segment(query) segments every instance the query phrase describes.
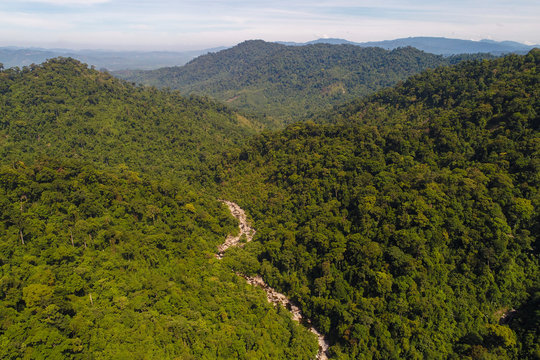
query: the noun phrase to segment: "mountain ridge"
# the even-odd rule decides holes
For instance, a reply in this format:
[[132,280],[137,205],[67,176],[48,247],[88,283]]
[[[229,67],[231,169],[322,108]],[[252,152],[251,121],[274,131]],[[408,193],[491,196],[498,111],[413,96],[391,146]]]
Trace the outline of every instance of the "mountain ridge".
[[375,46],[390,50],[402,47],[411,46],[430,53],[441,55],[454,55],[468,53],[489,53],[495,55],[501,55],[511,53],[525,54],[532,49],[540,45],[528,45],[513,41],[497,41],[484,39],[479,41],[438,37],[409,37],[390,40],[362,42],[355,42],[343,39],[335,38],[322,38],[303,43],[287,42],[277,42],[283,44],[297,46],[302,46],[321,43],[336,44],[346,44],[367,47]]
[[[98,49],[85,49],[77,50],[71,49],[11,46],[2,46],[0,50],[0,62],[6,67],[22,67],[43,62],[50,58],[61,56],[72,57],[101,69],[106,69],[110,71],[129,70],[150,70],[170,66],[180,66],[199,56],[207,53],[216,52],[229,48],[229,46],[221,46],[207,49],[184,51],[168,51],[164,50],[146,51],[137,51],[133,50],[117,51]],[[513,52],[523,54],[540,45],[529,45],[513,41],[497,41],[485,39],[478,41],[440,37],[409,37],[390,40],[362,42],[356,42],[338,38],[321,38],[306,42],[278,41],[274,43],[291,46],[301,46],[325,43],[330,44],[346,44],[366,47],[373,46],[389,49],[394,49],[398,47],[411,46],[430,53],[446,55],[485,52],[496,55],[500,55]],[[438,42],[437,47],[432,44]]]
[[366,48],[348,44],[314,44],[303,46],[290,46],[258,40],[249,40],[222,51],[201,56],[180,67],[165,68],[152,71],[135,71],[113,72],[115,76],[140,84],[177,89],[186,95],[191,93],[210,96],[226,103],[230,106],[267,120],[269,127],[308,118],[311,114],[371,93],[379,89],[393,84],[425,69],[453,63],[467,59],[493,57],[486,54],[445,57],[424,52],[411,47],[386,50],[375,47]]
[[[241,205],[253,218],[258,233],[241,254],[238,270],[246,274],[261,274],[265,282],[295,301],[321,332],[330,336],[330,358],[357,359],[367,355],[373,359],[535,359],[540,352],[540,312],[531,310],[540,300],[538,241],[540,198],[540,122],[539,81],[540,49],[523,56],[517,55],[427,70],[399,84],[329,112],[321,124],[310,122],[292,124],[277,132],[260,134],[224,162],[218,174],[223,193]],[[508,322],[506,314],[514,314]]]
[[221,104],[203,97],[183,97],[177,92],[138,87],[114,77],[107,73],[99,72],[76,60],[68,58],[54,58],[44,63],[19,70],[11,68],[0,71],[0,153],[5,161],[30,161],[40,157],[61,157],[85,159],[103,167],[127,167],[139,172],[157,172],[164,175],[185,178],[208,158],[218,154],[227,147],[242,141],[244,137],[256,132],[259,127],[258,122],[249,119]]

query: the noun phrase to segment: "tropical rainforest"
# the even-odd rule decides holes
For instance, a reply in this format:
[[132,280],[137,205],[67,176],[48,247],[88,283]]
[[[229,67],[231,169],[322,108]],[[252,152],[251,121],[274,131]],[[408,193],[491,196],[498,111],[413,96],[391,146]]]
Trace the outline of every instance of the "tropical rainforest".
[[199,98],[185,99],[174,93],[132,86],[71,59],[58,58],[34,67],[4,70],[0,74],[2,103],[0,192],[0,359],[210,359],[313,358],[317,349],[316,341],[308,330],[295,324],[284,309],[272,307],[263,296],[234,273],[229,264],[219,261],[213,256],[219,243],[236,230],[234,221],[224,206],[189,182],[207,160],[252,131],[248,120],[221,105]]
[[344,44],[339,45],[321,44],[302,46],[289,46],[257,40],[250,40],[228,49],[198,57],[184,66],[166,68],[150,71],[122,71],[113,73],[118,77],[141,84],[178,89],[184,94],[206,95],[225,102],[230,106],[261,118],[268,127],[276,127],[310,117],[315,113],[386,87],[428,68],[457,63],[466,59],[483,58],[494,58],[488,54],[465,54],[446,57],[427,53],[410,47],[400,48],[390,51],[373,47],[365,48],[354,45]]
[[[285,291],[300,304],[319,329],[336,341],[333,350],[336,358],[400,359],[405,358],[526,358],[540,355],[538,341],[539,307],[532,312],[525,311],[531,302],[538,305],[538,219],[540,167],[539,73],[540,52],[535,51],[524,57],[512,56],[493,61],[469,62],[453,67],[444,67],[415,76],[400,85],[344,107],[320,121],[331,125],[295,124],[278,133],[263,133],[219,166],[217,174],[227,193],[236,193],[236,199],[255,217],[259,243],[246,246],[246,256],[257,256],[256,267],[244,267],[243,272],[261,272],[270,285]],[[522,317],[505,324],[504,315],[513,309]],[[533,327],[522,328],[519,321],[525,321]]]
[[126,167],[132,170],[162,175],[168,178],[183,177],[208,157],[218,154],[227,144],[237,144],[242,139],[254,133],[259,123],[253,122],[224,106],[206,98],[196,97],[184,98],[177,92],[165,92],[133,85],[119,80],[108,74],[96,71],[75,60],[67,58],[55,58],[41,65],[7,69],[0,73],[0,156],[6,161],[27,161],[39,156],[59,157],[86,160],[103,167]]
[[[262,290],[251,286],[239,275],[262,277],[267,284],[285,294],[330,342],[329,359],[540,359],[539,189],[540,173],[540,50],[533,50],[525,56],[512,55],[496,59],[462,59],[452,66],[434,61],[391,81],[384,73],[371,73],[379,84],[332,107],[324,106],[285,121],[301,120],[278,130],[267,130],[282,123],[267,120],[281,109],[273,107],[266,117],[255,107],[237,110],[204,96],[183,97],[177,90],[162,90],[121,81],[72,59],[59,58],[20,69],[0,69],[0,358],[10,359],[313,359],[317,353],[317,341],[307,328],[293,321],[287,309],[269,304]],[[217,247],[239,227],[220,199],[235,201],[245,210],[257,233],[245,246],[228,250],[222,260],[216,258]],[[400,61],[379,58],[387,68],[400,69]],[[305,93],[293,93],[307,103],[319,101]],[[403,49],[401,54],[415,54],[415,49]]]

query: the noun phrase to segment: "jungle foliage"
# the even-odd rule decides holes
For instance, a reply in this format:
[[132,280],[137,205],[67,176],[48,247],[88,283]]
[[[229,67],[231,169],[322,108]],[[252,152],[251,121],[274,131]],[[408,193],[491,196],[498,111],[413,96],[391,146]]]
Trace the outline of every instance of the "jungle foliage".
[[154,88],[137,87],[108,75],[89,68],[84,64],[69,58],[56,58],[42,64],[21,68],[11,68],[0,71],[0,156],[3,162],[16,161],[31,161],[38,157],[68,158],[89,161],[103,168],[126,167],[132,170],[171,178],[184,177],[210,158],[218,155],[225,147],[240,143],[243,138],[255,132],[257,124],[232,111],[225,106],[201,97],[184,98],[177,92],[158,91]]
[[[268,284],[288,295],[331,341],[330,356],[342,359],[540,359],[539,213],[540,151],[539,50],[524,56],[510,56],[496,60],[472,61],[426,71],[390,88],[314,116],[311,121],[251,137],[262,125],[204,97],[182,97],[179,92],[136,86],[96,71],[72,59],[61,58],[21,69],[0,69],[0,358],[147,359],[313,359],[317,345],[312,333],[292,321],[286,310],[269,305],[262,291],[250,286],[234,272],[262,275]],[[218,197],[237,201],[249,214],[257,230],[254,241],[241,248],[230,248],[222,261],[214,257],[218,244],[237,229],[236,223]],[[426,59],[411,48],[369,55],[382,61],[379,71],[392,73],[384,55],[416,59],[419,72]]]
[[0,323],[0,359],[165,359],[311,359],[316,351],[316,341],[308,330],[293,323],[287,311],[274,309],[257,289],[251,287],[225,264],[213,256],[217,246],[236,226],[228,211],[213,198],[165,183],[142,180],[129,171],[114,176],[76,161],[50,161],[28,166],[20,164],[0,167]]
[[257,230],[255,241],[237,256],[240,271],[262,273],[266,281],[295,300],[319,330],[328,335],[334,343],[331,352],[338,359],[540,359],[539,263],[540,101],[539,49],[524,56],[511,56],[491,61],[478,61],[426,71],[397,86],[325,114],[316,120],[333,124],[297,123],[275,133],[265,132],[216,167],[216,176],[224,193],[238,201],[253,216]]
[[237,228],[228,210],[213,197],[202,194],[193,178],[208,161],[253,132],[256,125],[222,105],[204,98],[185,98],[174,92],[137,87],[96,71],[72,59],[57,58],[40,65],[0,71],[0,359],[38,358],[49,359],[260,359],[265,357],[310,359],[316,352],[316,340],[309,331],[293,322],[286,311],[272,308],[260,290],[251,287],[224,262],[214,258],[216,246]]
[[127,80],[143,84],[180,90],[184,94],[203,94],[225,102],[232,107],[257,116],[271,128],[307,118],[318,112],[386,87],[428,68],[451,64],[477,57],[493,57],[487,54],[459,55],[448,57],[431,54],[409,47],[389,51],[379,48],[364,48],[353,45],[318,44],[303,46],[287,46],[255,39],[222,51],[201,56],[181,67],[164,68],[152,71],[136,71],[116,72],[115,75]]

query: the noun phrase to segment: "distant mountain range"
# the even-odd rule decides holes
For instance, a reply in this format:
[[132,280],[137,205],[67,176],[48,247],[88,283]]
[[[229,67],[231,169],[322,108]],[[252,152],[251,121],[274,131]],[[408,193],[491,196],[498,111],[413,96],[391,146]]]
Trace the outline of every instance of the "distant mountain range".
[[[134,85],[69,58],[57,58],[40,65],[0,72],[0,359],[285,359],[312,360],[319,348],[315,334],[293,321],[301,315],[328,340],[328,359],[477,359],[540,360],[540,243],[537,236],[540,226],[540,121],[540,49],[484,61],[461,61],[455,66],[439,66],[462,59],[495,58],[491,54],[433,55],[411,47],[395,49],[324,44],[290,46],[249,40],[232,48],[198,57],[184,66],[140,73],[169,87],[175,82],[221,93],[232,104],[258,105],[261,113],[288,110],[294,123],[280,130],[259,132],[259,121],[209,99]],[[217,258],[221,244],[238,231],[238,217],[247,217],[257,236]],[[294,314],[267,301],[266,292],[251,286],[244,277],[295,301]],[[231,217],[224,200],[241,205]],[[309,121],[297,122],[310,111]],[[373,92],[398,81],[395,87]]]
[[295,46],[302,46],[322,43],[331,44],[347,44],[365,47],[380,47],[388,50],[392,50],[397,48],[410,46],[431,53],[441,55],[448,55],[470,53],[489,53],[495,55],[501,55],[511,53],[525,54],[535,47],[539,47],[540,45],[528,45],[512,41],[504,41],[500,42],[489,40],[471,41],[473,40],[452,39],[441,37],[410,37],[399,39],[380,41],[356,43],[344,39],[330,38],[324,38],[311,41],[305,43],[285,42],[278,42],[281,44]]
[[[105,69],[110,71],[125,70],[152,70],[165,67],[182,66],[198,56],[213,52],[217,52],[229,48],[225,47],[188,51],[123,51],[89,50],[52,49],[13,47],[0,47],[0,62],[7,68],[17,66],[21,67],[41,63],[51,58],[60,57],[70,57],[94,66],[98,69]],[[501,55],[510,53],[525,54],[539,45],[528,45],[511,41],[498,42],[490,40],[475,41],[437,37],[411,37],[400,39],[359,43],[337,38],[327,38],[310,41],[305,43],[287,42],[276,42],[281,45],[300,46],[318,44],[345,44],[366,47],[378,47],[388,50],[410,46],[429,53],[445,56],[459,54],[488,53],[494,55]]]
[[60,57],[70,57],[94,66],[99,69],[105,69],[111,71],[126,69],[132,69],[149,70],[163,67],[184,65],[195,57],[224,49],[226,47],[181,52],[159,51],[123,51],[89,50],[51,49],[33,48],[6,47],[0,47],[0,62],[6,68],[18,66],[21,67],[33,64],[39,64],[51,58]]

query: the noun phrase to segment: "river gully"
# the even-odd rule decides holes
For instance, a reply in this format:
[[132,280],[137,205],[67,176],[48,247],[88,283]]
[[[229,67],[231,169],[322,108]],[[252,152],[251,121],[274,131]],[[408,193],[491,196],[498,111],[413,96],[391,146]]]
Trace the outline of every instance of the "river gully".
[[[285,295],[278,292],[274,289],[266,284],[260,276],[251,277],[238,273],[237,274],[245,279],[249,284],[263,289],[266,293],[268,301],[276,306],[284,306],[292,314],[292,319],[308,327],[310,331],[316,335],[318,339],[319,349],[316,360],[328,360],[327,353],[329,345],[324,336],[311,325],[311,321],[303,316],[301,310],[288,299]],[[244,235],[246,242],[251,241],[256,232],[247,221],[245,212],[235,203],[230,201],[222,200],[223,203],[227,205],[231,213],[239,222],[239,234],[236,236],[229,235],[226,239],[224,243],[219,246],[216,256],[218,259],[222,259],[226,250],[231,247],[236,246],[242,246],[245,244],[241,240]]]

